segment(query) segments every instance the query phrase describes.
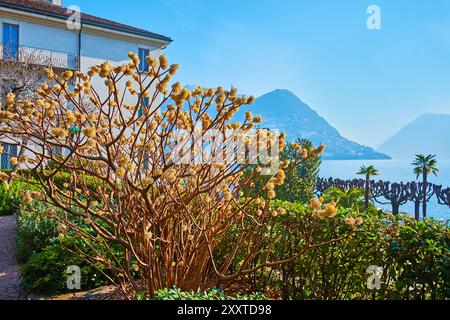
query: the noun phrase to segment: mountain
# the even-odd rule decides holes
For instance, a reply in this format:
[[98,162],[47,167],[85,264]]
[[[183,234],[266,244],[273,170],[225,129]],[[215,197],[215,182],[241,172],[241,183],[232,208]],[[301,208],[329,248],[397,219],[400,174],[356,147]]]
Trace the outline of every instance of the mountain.
[[449,144],[450,138],[450,115],[438,114],[424,114],[403,128],[396,134],[381,145],[377,150],[390,154],[393,158],[412,159],[414,155],[419,153],[426,154],[435,154],[440,158],[450,159],[450,148]]
[[249,110],[255,115],[261,115],[263,119],[262,125],[266,128],[286,133],[288,141],[293,141],[299,138],[303,138],[311,140],[315,145],[326,144],[327,148],[324,154],[324,159],[333,160],[339,160],[362,159],[366,160],[381,159],[390,159],[387,155],[374,151],[372,148],[360,145],[341,136],[339,132],[333,127],[323,118],[291,92],[287,90],[275,90],[256,99],[254,104],[248,107],[241,109],[235,119],[243,119],[245,112]]

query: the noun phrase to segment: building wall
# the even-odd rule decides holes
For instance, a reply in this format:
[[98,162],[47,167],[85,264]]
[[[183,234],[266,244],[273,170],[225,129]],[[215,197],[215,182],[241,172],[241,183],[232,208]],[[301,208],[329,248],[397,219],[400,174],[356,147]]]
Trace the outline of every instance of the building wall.
[[[114,66],[129,63],[128,53],[133,52],[138,53],[139,48],[149,49],[152,57],[158,57],[161,53],[160,48],[154,47],[136,42],[115,39],[82,32],[81,45],[81,65],[80,70],[85,73],[88,71],[91,66],[100,64],[107,60]],[[104,84],[104,80],[97,77],[95,77],[92,82],[92,86],[97,90],[99,94],[105,97],[107,93],[107,89]],[[128,95],[127,99],[125,99],[125,103],[132,104],[136,103],[136,97],[133,98]],[[122,81],[121,85],[122,93],[125,88],[125,81]]]

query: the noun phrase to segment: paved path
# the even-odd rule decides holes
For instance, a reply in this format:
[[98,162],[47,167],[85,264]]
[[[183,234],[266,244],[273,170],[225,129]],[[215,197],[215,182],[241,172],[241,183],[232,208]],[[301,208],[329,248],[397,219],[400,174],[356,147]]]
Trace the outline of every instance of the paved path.
[[0,216],[0,300],[14,300],[19,299],[20,289],[19,268],[16,262],[15,257],[16,248],[15,237],[16,221],[14,216]]

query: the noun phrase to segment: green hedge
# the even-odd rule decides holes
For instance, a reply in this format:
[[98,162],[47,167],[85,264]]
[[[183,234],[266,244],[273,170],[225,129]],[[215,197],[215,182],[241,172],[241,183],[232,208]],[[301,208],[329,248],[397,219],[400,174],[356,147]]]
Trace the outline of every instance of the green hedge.
[[[211,289],[201,292],[184,292],[180,289],[176,287],[175,288],[159,290],[155,293],[155,297],[151,300],[171,300],[169,301],[178,300],[268,300],[264,295],[259,293],[255,293],[248,295],[243,295],[229,296],[225,294],[222,290],[215,288]],[[144,296],[138,295],[137,300],[143,300],[146,298]]]
[[[262,270],[253,274],[246,278],[253,291],[274,293],[285,299],[339,299],[395,299],[437,299],[450,299],[450,223],[430,219],[420,222],[411,219],[383,214],[382,212],[373,211],[357,215],[365,219],[365,223],[359,227],[353,236],[343,241],[326,245],[310,251],[291,263],[274,268],[270,271]],[[343,236],[350,230],[343,222],[348,215],[355,215],[351,210],[341,209],[335,219],[318,220],[314,222],[314,238],[316,243]],[[276,243],[271,260],[287,258],[304,247],[304,241],[310,222],[306,221],[299,230],[285,233]],[[306,206],[302,204],[296,204],[279,202],[274,205],[285,208],[288,213],[278,218],[282,227],[284,219],[297,219],[305,214]],[[383,268],[380,290],[370,290],[367,285],[369,277],[367,270],[370,266],[378,266]],[[239,268],[239,256],[234,263],[234,269]],[[222,250],[230,250],[224,242]]]
[[15,214],[18,210],[21,202],[21,194],[26,188],[26,184],[18,182],[13,182],[8,185],[4,182],[0,182],[0,216],[7,215],[11,215]]
[[17,221],[16,242],[17,246],[16,253],[16,258],[19,263],[25,263],[35,254],[40,252],[51,243],[52,239],[58,237],[57,226],[57,221],[42,214],[51,208],[43,203],[34,202],[32,210],[30,208],[22,207],[17,216]]
[[102,286],[107,284],[107,280],[100,270],[104,270],[102,266],[89,263],[79,255],[70,253],[80,247],[83,248],[82,244],[71,238],[67,238],[63,240],[57,239],[53,239],[50,245],[42,249],[42,251],[33,255],[21,268],[22,286],[25,290],[38,294],[55,294],[67,292],[67,268],[70,266],[76,266],[80,267],[81,273],[81,290],[88,290]]
[[[95,192],[99,186],[100,186],[108,190],[110,189],[110,186],[106,185],[102,180],[92,176],[86,176],[81,179],[80,183],[85,184],[88,189]],[[54,177],[52,177],[54,183],[58,188],[62,188],[65,183],[71,184],[71,177],[69,173],[62,171],[57,173]],[[32,171],[28,170],[18,170],[17,173],[23,177],[29,177],[30,181],[36,182],[36,176]],[[11,173],[11,170],[1,170],[7,174]],[[48,171],[47,174],[51,174]]]

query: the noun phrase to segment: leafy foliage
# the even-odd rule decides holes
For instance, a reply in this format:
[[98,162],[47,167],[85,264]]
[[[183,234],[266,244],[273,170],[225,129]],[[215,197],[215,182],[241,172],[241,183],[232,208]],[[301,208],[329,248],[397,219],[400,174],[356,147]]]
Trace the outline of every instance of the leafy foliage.
[[434,174],[436,177],[439,172],[439,170],[437,166],[437,160],[435,159],[436,155],[429,155],[417,154],[414,161],[412,164],[414,167],[414,172],[416,175],[418,179],[420,175],[422,175],[426,176],[430,174]]
[[107,280],[100,270],[104,269],[101,265],[89,263],[79,255],[73,254],[82,244],[72,238],[65,238],[64,240],[56,239],[51,240],[51,245],[43,248],[41,252],[35,254],[21,267],[22,285],[24,289],[34,293],[51,294],[63,293],[67,291],[67,268],[74,265],[80,267],[81,271],[81,286],[82,290],[89,290],[106,284]]
[[13,182],[9,184],[4,182],[0,182],[0,216],[5,215],[12,215],[17,212],[19,205],[20,207],[21,192],[26,189],[26,184],[21,182]]
[[[420,222],[410,219],[385,214],[373,210],[358,215],[364,219],[364,224],[357,228],[352,236],[342,241],[331,243],[312,249],[291,263],[274,268],[271,272],[260,272],[247,279],[252,285],[252,290],[287,299],[443,299],[450,298],[450,229],[449,224],[431,220]],[[326,241],[327,239],[339,237],[348,231],[338,222],[354,215],[353,210],[341,209],[334,220],[319,220],[315,230],[320,230],[316,236],[317,241]],[[293,251],[298,250],[298,243],[304,240],[304,235],[294,231],[278,241],[276,246],[278,258],[287,256]],[[369,290],[367,284],[369,277],[367,270],[369,266],[380,266],[383,270],[381,281],[381,290]],[[300,204],[283,204],[288,212],[287,216],[292,215],[303,216],[307,207]]]
[[[330,202],[334,201],[341,207],[359,212],[363,212],[365,209],[365,199],[364,201],[365,191],[363,190],[354,188],[346,190],[342,190],[339,188],[330,188],[325,191],[323,197],[325,201]],[[374,205],[372,203],[370,208],[374,209]]]
[[[180,289],[176,287],[175,288],[158,290],[152,300],[268,300],[264,295],[257,293],[252,294],[248,295],[241,295],[239,294],[233,297],[226,295],[222,290],[215,288],[210,289],[202,292],[184,292]],[[141,295],[138,295],[138,300],[142,300],[145,298]]]
[[[277,188],[278,199],[280,200],[292,202],[302,202],[307,203],[313,198],[321,163],[321,157],[318,155],[314,155],[309,157],[300,165],[294,170],[286,170],[290,172],[286,177],[285,184]],[[282,153],[280,158],[284,161],[288,160],[292,163],[294,163],[298,154],[292,144],[287,144]],[[299,139],[296,143],[306,150],[309,154],[314,147],[311,141],[304,139]]]
[[403,224],[398,230],[397,235],[387,251],[387,260],[391,262],[386,276],[396,279],[395,283],[386,288],[389,297],[397,299],[446,299],[450,298],[450,229],[448,224],[437,222],[432,219],[419,222],[407,220]]
[[47,206],[39,203],[35,203],[35,208],[29,211],[26,207],[22,207],[17,217],[17,222],[16,241],[17,247],[16,258],[19,263],[24,263],[34,255],[46,247],[49,246],[53,238],[57,237],[58,233],[57,228],[58,224],[56,220],[42,214],[50,208]]

